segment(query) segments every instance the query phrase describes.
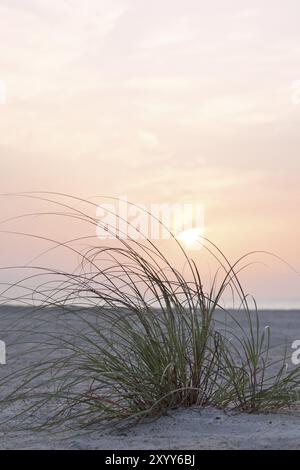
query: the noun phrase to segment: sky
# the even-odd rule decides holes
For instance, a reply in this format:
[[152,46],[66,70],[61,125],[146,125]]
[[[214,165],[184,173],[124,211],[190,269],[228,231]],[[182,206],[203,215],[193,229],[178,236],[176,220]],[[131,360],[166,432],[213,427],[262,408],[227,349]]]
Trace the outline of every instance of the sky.
[[[224,0],[150,0],[58,0],[0,0],[0,192],[5,193],[42,190],[63,192],[88,198],[101,194],[117,197],[123,195],[135,203],[202,203],[205,209],[205,235],[214,241],[233,259],[251,250],[266,250],[276,253],[300,271],[299,177],[300,111],[300,2],[295,0]],[[264,306],[300,307],[299,276],[280,263],[262,256],[263,266],[252,269],[245,281]],[[19,212],[19,200],[6,198],[1,201],[0,216]],[[12,238],[5,237],[3,259],[8,263],[7,253],[15,253]],[[5,100],[1,99],[5,86]]]

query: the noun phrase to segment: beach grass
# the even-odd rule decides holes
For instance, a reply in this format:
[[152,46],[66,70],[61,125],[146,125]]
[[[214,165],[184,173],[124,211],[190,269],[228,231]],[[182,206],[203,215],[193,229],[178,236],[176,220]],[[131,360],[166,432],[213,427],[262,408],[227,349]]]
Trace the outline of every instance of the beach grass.
[[[206,406],[250,412],[267,412],[292,406],[297,402],[300,379],[300,367],[286,369],[287,354],[283,354],[280,361],[272,359],[271,333],[269,328],[261,325],[258,310],[254,300],[246,294],[239,279],[239,272],[245,267],[246,256],[232,264],[215,244],[206,239],[202,239],[203,247],[218,264],[218,273],[209,285],[202,277],[200,267],[188,254],[180,242],[170,233],[185,263],[185,272],[180,272],[151,239],[138,240],[119,237],[116,244],[110,245],[98,239],[86,249],[77,250],[71,241],[63,244],[65,249],[74,251],[80,259],[80,272],[67,272],[34,266],[35,273],[18,282],[26,292],[18,297],[19,303],[35,303],[43,321],[51,322],[50,308],[58,310],[60,320],[68,319],[70,325],[66,333],[60,334],[53,328],[51,334],[48,329],[40,341],[46,354],[44,358],[1,379],[0,386],[9,380],[13,385],[8,393],[2,393],[1,406],[5,407],[17,402],[25,404],[20,413],[29,414],[54,406],[43,425],[54,425],[63,421],[85,425],[106,420],[118,422],[158,417],[172,409],[182,407]],[[56,205],[55,214],[78,219],[90,226],[97,226],[99,221],[71,204],[80,200],[66,195],[58,202],[51,193],[28,196],[45,200]],[[246,322],[239,322],[234,311],[224,307],[223,296],[229,291],[237,299],[238,309],[244,315]],[[27,286],[28,278],[41,279],[34,289]],[[79,330],[73,325],[79,318],[84,327]],[[34,323],[29,335],[34,348]],[[8,302],[8,292],[14,285],[5,289],[4,303]],[[230,327],[224,318],[231,318]],[[63,245],[52,239],[55,245]]]

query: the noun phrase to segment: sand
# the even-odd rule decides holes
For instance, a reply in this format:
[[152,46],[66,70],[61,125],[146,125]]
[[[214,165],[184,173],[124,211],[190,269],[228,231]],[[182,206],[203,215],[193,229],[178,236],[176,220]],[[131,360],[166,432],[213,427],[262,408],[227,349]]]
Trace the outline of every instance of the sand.
[[[296,411],[266,414],[227,413],[210,408],[202,409],[181,409],[172,411],[155,421],[142,423],[129,428],[117,429],[110,426],[97,425],[87,431],[67,430],[62,426],[54,431],[45,431],[19,430],[22,425],[22,418],[14,417],[20,409],[20,404],[2,410],[0,417],[0,449],[107,449],[111,450],[142,449],[300,449],[300,413]],[[30,314],[23,309],[1,307],[0,312],[0,339],[7,342],[7,365],[0,365],[1,376],[19,367],[35,361],[40,353],[33,345],[32,355],[22,355],[25,346],[22,342],[22,335],[16,341],[16,334],[7,331],[9,325],[18,325],[18,330],[36,326],[36,332],[31,339],[34,346],[34,339],[41,339],[41,332],[48,328],[49,322],[38,323],[44,313]],[[277,345],[285,343],[289,346],[295,340],[300,338],[300,311],[266,311],[260,313],[262,324],[271,326],[273,344]],[[8,418],[12,418],[9,424],[3,422]],[[32,423],[37,418],[33,414]]]

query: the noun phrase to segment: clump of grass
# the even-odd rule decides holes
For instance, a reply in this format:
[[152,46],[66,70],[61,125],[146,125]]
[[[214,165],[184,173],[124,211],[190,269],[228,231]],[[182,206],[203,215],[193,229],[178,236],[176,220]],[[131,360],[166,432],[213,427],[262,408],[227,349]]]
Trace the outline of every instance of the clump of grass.
[[[216,276],[209,288],[205,288],[198,265],[188,255],[178,241],[174,239],[188,269],[188,276],[179,272],[154,243],[148,239],[140,241],[119,238],[118,243],[108,247],[98,240],[86,250],[77,250],[72,243],[64,243],[65,249],[72,250],[80,257],[80,271],[72,273],[36,268],[37,272],[30,276],[42,276],[46,280],[33,289],[21,284],[26,293],[18,299],[27,304],[29,299],[38,301],[38,312],[43,311],[42,320],[47,327],[42,330],[40,339],[46,358],[12,373],[1,380],[0,386],[9,380],[15,384],[12,391],[2,394],[1,401],[4,406],[16,401],[28,403],[20,414],[46,409],[50,424],[78,420],[84,424],[105,420],[139,419],[159,416],[176,407],[211,406],[254,412],[276,410],[296,403],[300,381],[300,368],[286,369],[286,354],[279,360],[273,361],[269,329],[261,327],[255,301],[251,309],[238,277],[244,257],[232,265],[214,244],[205,239],[204,248],[218,261],[222,278]],[[49,193],[42,198],[60,205],[62,212],[54,214],[82,220],[93,226],[100,222],[68,203],[53,201]],[[239,315],[224,308],[222,298],[229,289],[239,300]],[[33,328],[28,333],[31,346],[36,334]],[[62,328],[53,327],[56,321],[64,323]],[[232,320],[229,327],[226,318]]]

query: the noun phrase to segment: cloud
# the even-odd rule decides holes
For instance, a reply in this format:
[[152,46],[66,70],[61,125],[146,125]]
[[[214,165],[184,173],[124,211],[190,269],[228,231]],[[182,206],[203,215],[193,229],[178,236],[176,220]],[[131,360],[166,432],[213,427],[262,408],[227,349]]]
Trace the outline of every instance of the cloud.
[[[259,94],[254,93],[244,94],[238,94],[226,95],[208,99],[198,105],[196,109],[191,113],[189,117],[183,119],[184,124],[191,124],[196,123],[213,127],[228,133],[228,125],[236,124],[245,125],[265,124],[272,123],[282,117],[283,112],[278,101],[276,102],[272,100],[272,96],[264,97]],[[230,129],[235,132],[236,128],[235,126]]]
[[241,20],[243,19],[256,18],[261,15],[261,9],[259,8],[250,8],[252,9],[247,9],[241,10],[237,12],[233,15],[233,19]]
[[11,103],[16,100],[24,103],[31,99],[33,105],[35,100],[42,104],[46,96],[49,103],[64,99],[76,91],[90,88],[94,78],[89,67],[94,66],[97,58],[99,62],[96,66],[100,67],[101,63],[98,58],[105,45],[105,41],[114,30],[127,7],[124,3],[116,2],[92,0],[86,3],[77,0],[67,1],[56,1],[41,0],[37,2],[30,0],[26,2],[14,0],[13,2],[0,2],[0,15],[1,19],[0,42],[9,46],[2,48],[0,61],[1,79],[5,81],[10,94],[9,98]]
[[172,46],[184,43],[191,40],[195,39],[196,35],[196,31],[192,29],[190,21],[186,19],[173,20],[172,24],[165,24],[159,29],[155,32],[150,34],[141,41],[140,47],[145,49],[149,49],[168,46]]
[[156,135],[151,132],[143,130],[138,133],[138,136],[141,142],[145,147],[156,148],[159,146],[159,142],[156,136]]
[[246,42],[252,42],[255,40],[259,39],[259,36],[257,32],[255,31],[232,31],[232,32],[228,34],[228,39],[232,41],[235,41],[239,43]]
[[126,10],[126,6],[120,3],[100,2],[93,0],[86,4],[76,0],[55,2],[44,0],[37,3],[32,1],[24,6],[24,2],[14,1],[12,6],[8,3],[0,3],[1,27],[0,36],[10,48],[2,49],[2,58],[8,56],[11,62],[15,61],[23,66],[23,73],[30,68],[30,71],[49,67],[57,69],[88,53],[100,44],[102,39],[112,32],[120,18]]
[[153,77],[134,77],[128,80],[124,85],[136,91],[144,91],[165,92],[169,93],[176,92],[188,91],[195,86],[195,81],[190,77],[186,77],[182,76],[178,77],[163,77],[155,76]]
[[[181,201],[185,199],[198,200],[200,202],[217,200],[222,204],[224,200],[224,190],[233,194],[240,194],[240,200],[244,195],[240,193],[242,188],[248,185],[252,186],[262,181],[263,177],[262,171],[257,169],[246,172],[230,167],[226,168],[221,166],[207,165],[206,164],[200,165],[195,164],[194,167],[186,168],[180,165],[173,167],[171,161],[167,159],[157,168],[152,166],[143,179],[137,178],[132,179],[129,189],[131,194],[142,197],[143,194],[147,198],[157,198]],[[154,193],[154,188],[158,189]]]

